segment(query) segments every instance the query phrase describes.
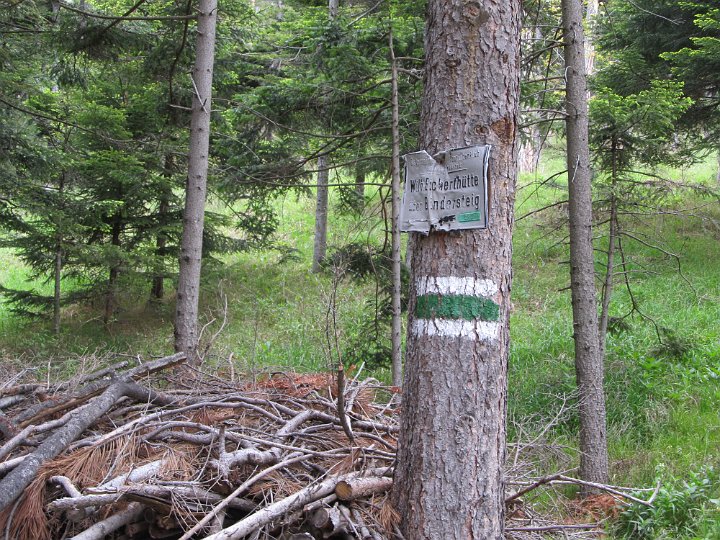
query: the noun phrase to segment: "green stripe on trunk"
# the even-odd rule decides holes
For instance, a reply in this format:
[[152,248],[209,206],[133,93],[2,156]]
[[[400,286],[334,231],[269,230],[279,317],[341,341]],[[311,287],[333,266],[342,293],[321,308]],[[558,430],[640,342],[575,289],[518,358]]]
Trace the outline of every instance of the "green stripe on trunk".
[[476,296],[458,295],[450,295],[442,296],[435,294],[418,296],[416,306],[416,316],[420,319],[430,319],[434,318],[474,320],[495,321],[499,320],[499,305],[490,299]]

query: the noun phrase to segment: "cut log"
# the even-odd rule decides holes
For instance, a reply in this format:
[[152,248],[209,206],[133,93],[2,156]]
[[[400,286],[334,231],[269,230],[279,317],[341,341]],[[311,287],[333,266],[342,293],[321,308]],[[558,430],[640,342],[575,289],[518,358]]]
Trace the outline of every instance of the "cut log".
[[349,522],[337,506],[327,508],[321,508],[314,512],[310,519],[310,523],[316,528],[323,532],[323,538],[328,538],[343,533],[347,533],[351,527]]
[[393,480],[389,477],[381,476],[383,477],[366,477],[340,481],[336,486],[335,493],[340,500],[349,501],[379,493],[386,492],[392,487]]

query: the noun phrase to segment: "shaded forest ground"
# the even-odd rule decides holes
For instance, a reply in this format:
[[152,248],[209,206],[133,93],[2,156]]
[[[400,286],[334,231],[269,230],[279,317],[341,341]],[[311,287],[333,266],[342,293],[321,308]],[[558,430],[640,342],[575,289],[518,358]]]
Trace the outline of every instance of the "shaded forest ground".
[[[694,509],[686,518],[701,524],[689,538],[720,538],[718,507],[704,508],[687,493],[705,490],[708,499],[720,497],[720,451],[720,230],[720,211],[717,201],[679,192],[668,197],[670,213],[632,218],[629,223],[646,243],[626,241],[632,293],[643,314],[618,320],[608,338],[607,384],[612,483],[621,485],[652,486],[659,479],[678,492],[667,504],[674,507],[684,501]],[[206,363],[228,378],[277,369],[310,371],[325,370],[336,358],[335,343],[344,355],[366,334],[368,314],[372,315],[376,290],[374,281],[335,280],[331,272],[321,275],[310,274],[314,198],[290,195],[278,201],[280,224],[276,242],[284,248],[235,255],[222,262],[205,264],[203,311],[205,344],[219,331],[206,356]],[[539,466],[551,472],[575,466],[574,377],[566,247],[564,242],[562,205],[520,220],[516,228],[509,400],[510,440],[536,440],[552,444],[559,451],[543,455]],[[99,306],[74,306],[63,311],[63,335],[54,338],[48,322],[17,319],[0,303],[0,353],[6,366],[16,372],[32,366],[38,379],[56,381],[110,359],[111,353],[161,355],[171,351],[173,299],[149,305],[147,287],[128,281],[118,318],[109,330],[103,328]],[[339,246],[352,242],[383,242],[376,197],[370,199],[363,216],[339,215],[336,196],[331,211],[329,245]],[[563,179],[538,187],[532,174],[521,179],[516,213],[519,217],[564,196]],[[0,282],[12,287],[24,281],[28,273],[12,253],[4,251]],[[667,173],[673,178],[711,184],[715,173],[709,164]],[[618,285],[610,313],[617,318],[631,310],[629,291]],[[558,160],[548,158],[537,173],[538,181],[559,167]],[[368,372],[386,383],[390,376],[387,368],[375,367]],[[607,243],[601,230],[597,231],[599,250]],[[598,253],[598,272],[602,272],[602,253]],[[658,245],[676,258],[648,246]],[[684,538],[680,532],[667,538]]]

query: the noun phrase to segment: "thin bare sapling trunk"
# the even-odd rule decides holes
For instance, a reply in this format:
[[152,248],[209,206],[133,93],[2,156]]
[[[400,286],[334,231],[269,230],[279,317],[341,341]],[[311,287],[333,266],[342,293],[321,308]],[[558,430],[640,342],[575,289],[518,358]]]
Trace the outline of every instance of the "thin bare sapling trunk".
[[[55,335],[59,335],[61,328],[61,286],[64,250],[63,252],[63,235],[61,227],[59,225],[56,237],[54,275],[53,317],[53,331]],[[61,201],[64,195],[65,179],[65,172],[62,171],[58,188],[58,193]]]
[[55,335],[59,335],[61,328],[61,285],[63,261],[63,256],[62,239],[60,235],[56,246],[54,276],[53,318],[53,331]]
[[596,56],[594,40],[592,35],[593,31],[599,11],[599,0],[587,0],[585,15],[585,18],[587,25],[590,29],[590,35],[586,35],[585,58],[586,74],[589,76],[595,74],[595,60]]
[[167,244],[168,240],[168,236],[164,229],[168,222],[169,218],[171,191],[171,181],[174,165],[174,158],[173,154],[169,153],[165,155],[163,173],[163,177],[167,184],[162,184],[158,209],[159,221],[159,230],[156,236],[156,246],[155,253],[157,258],[157,262],[155,266],[155,274],[153,277],[151,291],[151,299],[158,300],[164,298],[164,289],[165,271],[164,258],[168,253]]
[[[119,255],[119,249],[121,245],[122,223],[122,216],[118,211],[113,218],[111,244],[117,248],[117,252],[113,253],[109,273],[105,302],[105,307],[103,321],[106,326],[111,323],[117,307],[117,289],[121,263],[117,258]],[[117,199],[120,200],[120,194]]]
[[355,186],[357,195],[360,200],[364,201],[365,194],[365,190],[366,174],[360,165],[356,166],[355,181]]
[[562,0],[566,85],[566,127],[568,172],[571,287],[575,349],[576,378],[579,391],[580,439],[580,476],[582,480],[605,484],[608,478],[608,463],[606,433],[606,416],[604,390],[604,360],[600,345],[595,282],[594,256],[592,240],[592,208],[591,175],[588,138],[588,111],[584,45],[583,8],[580,0]]
[[204,216],[206,197],[213,73],[215,34],[217,15],[217,0],[199,0],[198,9],[198,28],[195,65],[192,74],[194,90],[190,135],[188,173],[185,194],[185,200],[179,269],[179,276],[175,325],[175,350],[185,352],[189,363],[197,363],[199,359],[197,354],[198,340],[198,313]]
[[617,159],[618,143],[614,138],[611,146],[612,163],[610,193],[610,210],[608,248],[606,258],[606,269],[602,291],[602,302],[599,326],[599,334],[601,354],[604,359],[605,357],[607,335],[609,320],[609,309],[612,296],[614,283],[613,281],[615,253],[617,246],[618,229],[617,208],[617,201],[615,190],[617,183]]
[[315,274],[320,271],[324,260],[326,256],[327,244],[328,197],[329,188],[328,187],[329,170],[327,167],[327,156],[323,154],[318,156],[317,163],[318,168],[317,181],[316,209],[315,216],[315,231],[312,270]]
[[392,294],[392,317],[391,334],[392,356],[392,384],[399,388],[402,384],[402,362],[401,339],[402,323],[401,300],[401,258],[400,215],[400,165],[399,118],[398,73],[393,44],[393,34],[391,29],[389,37],[389,45],[391,60],[391,66],[392,140],[391,192],[392,200],[392,276],[393,281]]
[[[411,233],[413,244],[408,331],[400,435],[392,502],[401,519],[401,535],[411,540],[464,539],[501,540],[504,526],[503,464],[505,459],[507,362],[509,334],[513,208],[517,167],[517,126],[520,62],[521,1],[515,0],[482,3],[459,0],[428,0],[425,41],[426,63],[421,125],[421,143],[430,155],[454,148],[487,144],[492,145],[489,166],[489,228],[451,232]],[[464,319],[452,306],[460,301],[487,307]],[[423,310],[433,299],[449,309]]]

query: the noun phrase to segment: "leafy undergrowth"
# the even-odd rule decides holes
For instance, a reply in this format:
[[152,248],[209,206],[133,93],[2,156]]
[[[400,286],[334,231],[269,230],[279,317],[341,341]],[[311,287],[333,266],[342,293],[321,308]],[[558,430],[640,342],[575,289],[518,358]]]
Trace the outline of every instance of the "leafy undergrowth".
[[663,539],[690,540],[704,539],[709,540],[720,538],[720,475],[711,467],[696,473],[691,473],[687,479],[669,477],[659,480],[665,482],[658,490],[652,506],[634,504],[620,514],[615,527],[615,532],[619,538],[631,540],[659,540]]
[[[679,486],[720,467],[720,329],[720,259],[717,203],[691,195],[676,196],[668,213],[640,218],[631,224],[646,243],[626,239],[628,288],[620,275],[609,313],[614,318],[607,344],[608,423],[613,485],[654,487],[661,469],[668,486]],[[331,270],[321,274],[310,273],[313,227],[311,198],[287,198],[280,202],[280,226],[275,249],[234,255],[224,263],[205,266],[202,304],[203,346],[207,366],[230,378],[241,371],[258,374],[284,368],[307,372],[322,371],[335,364],[339,355],[367,337],[367,315],[372,313],[377,289],[373,280],[340,279]],[[576,443],[577,424],[567,250],[563,233],[565,214],[562,205],[518,221],[514,239],[514,278],[509,377],[510,441],[540,439],[545,448],[561,449],[543,454],[540,473],[572,468],[577,464]],[[113,352],[156,356],[172,349],[173,296],[158,303],[148,303],[145,285],[125,282],[122,309],[108,330],[99,321],[99,305],[73,306],[63,312],[63,333],[56,338],[45,321],[15,319],[0,304],[0,350],[7,362],[36,370],[38,379],[58,381],[83,369],[84,358]],[[340,215],[333,206],[330,244],[339,247],[350,243],[382,245],[384,239],[375,199],[370,196],[363,216]],[[562,178],[557,183],[527,187],[518,193],[518,216],[565,197]],[[707,501],[698,513],[696,538],[717,538],[717,510]],[[22,280],[23,267],[12,255],[4,251],[0,280]],[[388,383],[388,369],[365,367],[365,373]],[[672,530],[658,524],[652,533],[659,538],[674,538]],[[597,273],[604,271],[602,254],[598,253]],[[602,249],[607,240],[599,230],[598,247]]]

